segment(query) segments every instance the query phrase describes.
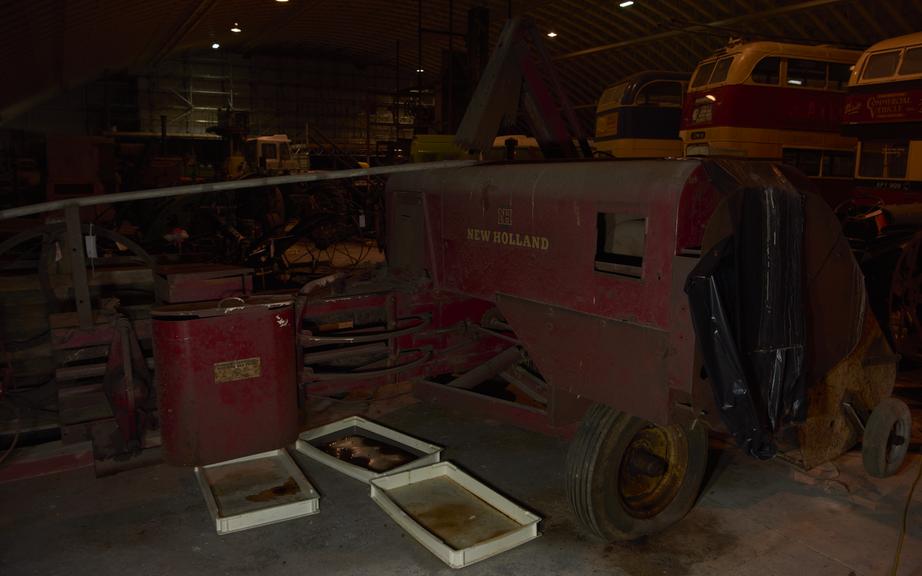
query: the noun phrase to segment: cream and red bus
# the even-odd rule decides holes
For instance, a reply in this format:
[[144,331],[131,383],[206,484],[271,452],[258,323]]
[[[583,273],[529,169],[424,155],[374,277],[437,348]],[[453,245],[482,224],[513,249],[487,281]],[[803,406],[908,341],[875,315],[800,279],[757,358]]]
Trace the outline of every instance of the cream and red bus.
[[854,167],[855,138],[842,135],[840,130],[846,90],[852,67],[862,53],[858,51],[830,47],[759,41],[750,43],[735,42],[699,63],[692,77],[685,101],[680,134],[688,156],[711,155],[741,156],[781,160],[798,168],[808,176],[822,180],[821,187],[831,203],[848,192]]
[[848,95],[843,116],[843,134],[858,138],[858,156],[852,197],[839,208],[846,233],[861,250],[871,301],[896,351],[917,361],[922,360],[922,221],[922,32],[878,42],[863,53],[854,67],[848,87]]
[[683,102],[689,79],[688,73],[664,71],[651,71],[635,74],[605,89],[597,105],[594,143],[597,153],[624,158],[649,158],[678,157],[683,155],[683,146],[679,134]]
[[922,201],[922,32],[881,41],[868,49],[855,65],[848,88],[848,95],[843,116],[843,133],[858,138],[858,160],[855,174],[858,191],[876,195],[887,204]]

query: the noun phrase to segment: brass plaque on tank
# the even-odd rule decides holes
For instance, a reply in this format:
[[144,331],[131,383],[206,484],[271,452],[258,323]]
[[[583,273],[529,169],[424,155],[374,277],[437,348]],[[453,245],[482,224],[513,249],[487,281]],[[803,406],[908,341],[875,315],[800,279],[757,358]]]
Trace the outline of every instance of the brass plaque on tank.
[[216,383],[227,382],[259,377],[261,374],[261,366],[260,357],[249,358],[216,363],[214,365],[214,378]]

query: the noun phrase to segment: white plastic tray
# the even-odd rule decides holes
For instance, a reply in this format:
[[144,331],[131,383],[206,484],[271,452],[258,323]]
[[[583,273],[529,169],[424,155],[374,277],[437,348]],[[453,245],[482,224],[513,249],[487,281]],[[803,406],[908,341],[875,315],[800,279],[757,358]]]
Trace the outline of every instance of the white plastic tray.
[[371,498],[403,529],[452,568],[461,568],[518,546],[537,537],[540,518],[507,499],[465,473],[449,462],[443,462],[422,468],[386,475],[371,480]]
[[285,449],[279,449],[201,467],[194,470],[217,531],[220,535],[306,516],[319,512],[319,496]]
[[[308,457],[335,469],[351,477],[367,483],[372,479],[381,476],[424,466],[439,462],[442,448],[431,444],[357,416],[353,416],[302,433],[296,443],[296,450]],[[361,435],[364,431],[368,437],[379,438],[388,444],[417,456],[406,463],[380,472],[342,460],[314,446],[311,442],[325,437],[333,437],[339,434],[345,436],[349,434]]]

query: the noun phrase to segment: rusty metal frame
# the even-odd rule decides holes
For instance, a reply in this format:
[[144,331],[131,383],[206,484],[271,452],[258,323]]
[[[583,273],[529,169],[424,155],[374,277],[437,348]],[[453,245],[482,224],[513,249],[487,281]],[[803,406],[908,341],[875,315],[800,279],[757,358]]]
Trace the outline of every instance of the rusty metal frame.
[[305,368],[303,375],[304,380],[310,382],[316,381],[349,380],[375,378],[383,376],[391,376],[420,367],[433,358],[433,348],[421,348],[419,349],[410,349],[402,351],[402,354],[417,353],[421,353],[420,357],[411,361],[381,369],[354,370],[349,372],[315,372],[309,368]]
[[354,344],[375,342],[381,340],[401,337],[417,333],[428,327],[431,322],[431,315],[420,315],[412,317],[401,318],[397,321],[417,320],[418,322],[410,326],[385,331],[355,334],[346,334],[330,336],[316,336],[306,330],[302,331],[300,342],[304,346],[335,344]]

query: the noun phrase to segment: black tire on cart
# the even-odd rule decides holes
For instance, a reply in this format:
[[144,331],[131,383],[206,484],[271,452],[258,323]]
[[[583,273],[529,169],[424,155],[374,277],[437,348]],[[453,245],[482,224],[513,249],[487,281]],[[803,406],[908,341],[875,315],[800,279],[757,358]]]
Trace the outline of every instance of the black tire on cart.
[[895,398],[888,397],[883,399],[873,410],[865,426],[862,443],[862,454],[865,470],[872,476],[881,478],[893,475],[901,466],[908,450],[911,434],[911,413],[905,402]]
[[695,503],[707,465],[708,436],[704,426],[697,422],[691,427],[676,425],[662,427],[601,405],[594,405],[586,414],[570,447],[567,458],[566,485],[569,501],[581,524],[590,532],[608,541],[633,539],[663,530],[683,518]]

